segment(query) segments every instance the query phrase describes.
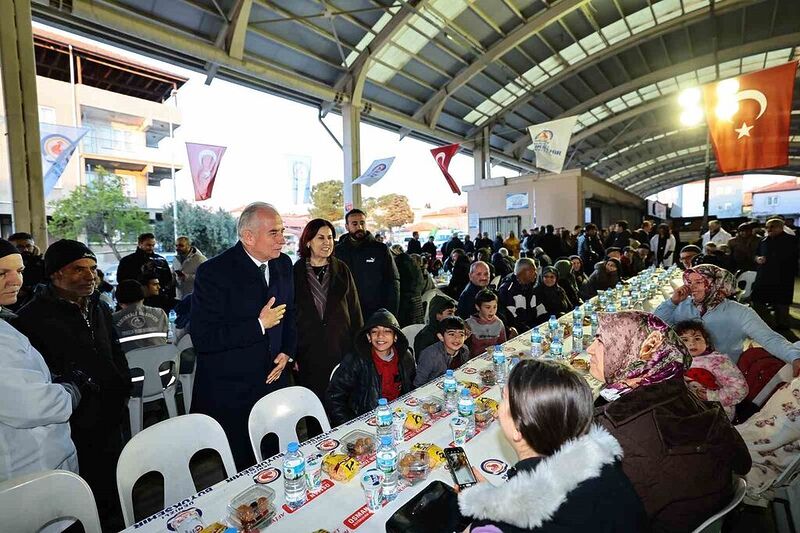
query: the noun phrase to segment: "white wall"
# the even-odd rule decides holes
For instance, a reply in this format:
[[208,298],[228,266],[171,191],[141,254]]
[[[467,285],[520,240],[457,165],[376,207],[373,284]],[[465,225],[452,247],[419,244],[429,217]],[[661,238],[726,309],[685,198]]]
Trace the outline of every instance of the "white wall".
[[[800,213],[800,190],[789,191],[754,193],[753,198],[752,214],[755,216],[766,216],[779,214],[783,214],[787,215]],[[777,198],[777,204],[768,205],[768,198]]]

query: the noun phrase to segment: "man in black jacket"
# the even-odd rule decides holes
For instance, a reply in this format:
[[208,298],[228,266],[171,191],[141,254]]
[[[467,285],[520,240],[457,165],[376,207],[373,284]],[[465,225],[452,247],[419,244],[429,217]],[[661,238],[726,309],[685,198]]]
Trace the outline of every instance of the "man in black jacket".
[[154,252],[156,241],[154,233],[144,233],[139,235],[137,249],[131,254],[121,259],[117,270],[117,283],[131,278],[144,284],[143,274],[154,274],[158,277],[160,284],[160,294],[156,302],[152,302],[147,305],[159,307],[168,313],[175,304],[175,286],[172,273],[169,264],[164,257]]
[[793,303],[794,282],[798,266],[798,255],[797,242],[795,238],[784,231],[785,223],[780,219],[775,218],[767,221],[766,226],[767,235],[760,243],[755,261],[758,265],[757,275],[753,286],[752,297],[753,307],[767,323],[772,323],[767,305],[771,306],[774,310],[775,316],[774,324],[776,330],[787,331],[790,326],[789,306]]
[[13,310],[19,309],[29,301],[33,296],[34,288],[40,283],[44,281],[44,261],[37,247],[31,234],[23,232],[19,232],[11,235],[8,239],[17,249],[21,255],[25,269],[23,275],[23,284],[19,291],[16,303],[8,308]]
[[578,248],[577,255],[579,255],[583,263],[584,272],[590,276],[594,271],[594,267],[597,262],[603,259],[605,252],[604,248],[597,234],[598,230],[596,225],[592,223],[586,224],[584,233],[578,238]]
[[408,241],[407,246],[407,253],[410,254],[422,254],[422,246],[419,240],[419,234],[416,230],[412,234],[412,238]]
[[539,240],[538,247],[541,247],[548,256],[554,261],[564,255],[563,243],[560,237],[555,234],[555,229],[553,225],[547,225],[545,228],[545,233]]
[[368,317],[382,307],[394,314],[398,313],[399,300],[399,274],[388,248],[383,244],[376,241],[366,229],[366,214],[357,208],[346,213],[345,220],[348,233],[342,236],[335,248],[335,256],[347,264],[353,276],[359,295],[363,317]]
[[493,239],[489,238],[488,232],[484,232],[481,237],[480,233],[475,240],[475,246],[476,250],[485,249],[492,250],[492,240]]
[[326,395],[327,407],[331,415],[331,422],[334,427],[376,408],[380,398],[385,398],[390,402],[413,389],[413,382],[416,372],[414,356],[409,349],[408,341],[401,331],[396,318],[385,309],[378,309],[367,321],[354,340],[354,351],[345,355],[332,377]]
[[631,233],[628,227],[628,222],[624,220],[620,220],[615,223],[614,232],[609,237],[606,247],[615,247],[621,250],[630,245]]
[[421,248],[422,253],[427,253],[432,259],[436,259],[437,250],[436,246],[434,242],[435,240],[434,236],[430,236],[425,244]]
[[76,444],[80,474],[93,489],[104,530],[117,531],[123,527],[116,487],[116,464],[122,448],[121,426],[125,418],[125,408],[130,394],[131,384],[128,364],[113,328],[110,309],[100,302],[95,286],[96,257],[83,243],[71,240],[60,240],[51,245],[45,253],[45,272],[49,279],[47,283],[38,287],[33,300],[20,310],[15,325],[42,355],[53,375],[69,377],[79,371],[88,376],[96,386],[82,391],[81,402],[70,419],[72,441]]

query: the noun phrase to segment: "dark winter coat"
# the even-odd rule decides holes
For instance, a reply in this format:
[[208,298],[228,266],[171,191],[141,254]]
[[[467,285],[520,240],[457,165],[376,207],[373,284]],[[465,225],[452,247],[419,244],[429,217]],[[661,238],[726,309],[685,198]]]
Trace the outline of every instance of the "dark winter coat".
[[422,253],[426,253],[430,255],[432,257],[430,258],[435,258],[437,253],[437,249],[435,244],[433,242],[429,241],[422,245]]
[[439,342],[437,336],[439,324],[435,315],[442,313],[448,309],[453,309],[457,307],[457,303],[454,299],[442,294],[437,294],[431,300],[428,307],[428,312],[427,323],[421,331],[415,336],[413,349],[415,358],[418,358],[420,353],[426,348],[434,343]]
[[600,533],[640,533],[648,530],[645,510],[631,483],[622,470],[619,461],[623,454],[620,444],[603,428],[594,425],[587,434],[566,443],[551,456],[530,458],[519,461],[508,473],[508,481],[498,486],[486,482],[463,490],[459,496],[459,507],[463,515],[474,518],[472,528],[484,525],[493,525],[504,533],[536,532],[541,533],[582,533],[590,531]]
[[578,238],[578,248],[577,255],[579,255],[583,263],[585,273],[590,276],[593,272],[594,266],[598,261],[602,260],[605,254],[605,250],[598,236],[590,236],[585,233]]
[[[226,431],[238,469],[253,465],[254,458],[247,430],[249,412],[260,398],[287,385],[289,371],[285,370],[277,381],[269,384],[264,382],[275,366],[274,360],[280,352],[294,358],[297,344],[294,285],[291,259],[283,254],[268,262],[269,276],[268,288],[262,273],[240,243],[201,264],[197,270],[191,304],[190,332],[197,357],[192,411],[208,415],[217,420]],[[258,321],[261,310],[273,296],[277,305],[286,304],[285,313],[280,323],[264,331]]]
[[453,236],[450,240],[443,245],[442,248],[443,257],[448,257],[454,250],[459,249],[464,250],[464,243],[457,236]]
[[409,325],[422,323],[424,318],[424,310],[422,300],[422,294],[425,280],[420,269],[411,257],[404,252],[393,257],[398,272],[400,283],[400,295],[398,316],[397,317],[401,327]]
[[524,284],[519,282],[514,274],[510,274],[502,282],[499,289],[499,297],[498,314],[502,313],[504,325],[508,328],[513,327],[520,333],[546,320],[548,315],[544,306],[537,300],[534,283]]
[[18,312],[19,316],[13,324],[43,356],[53,376],[62,376],[69,381],[70,372],[78,370],[89,376],[98,388],[83,387],[81,401],[70,418],[71,437],[77,450],[80,473],[94,492],[104,530],[118,530],[123,527],[115,483],[116,464],[123,446],[121,428],[127,422],[126,408],[131,389],[131,378],[128,363],[113,328],[110,308],[100,301],[98,291],[88,298],[88,323],[77,305],[59,297],[50,285],[38,285],[33,299]]
[[757,255],[766,257],[766,262],[758,267],[756,279],[753,285],[752,301],[758,303],[766,303],[782,305],[792,305],[794,286],[794,279],[797,273],[798,263],[798,251],[796,238],[784,232],[776,237],[766,236],[760,243]]
[[545,233],[539,240],[538,246],[542,248],[547,255],[553,260],[557,260],[561,256],[565,255],[563,242],[559,236],[554,233]]
[[475,240],[475,249],[478,250],[483,249],[487,249],[491,250],[493,244],[491,239],[487,237],[487,238],[480,237]]
[[368,317],[381,308],[387,309],[395,315],[398,311],[400,287],[399,286],[399,273],[390,252],[385,245],[374,240],[373,236],[368,231],[365,238],[359,241],[346,234],[342,236],[335,248],[335,256],[349,267],[358,291],[363,317]]
[[447,268],[448,264],[445,265],[445,271],[449,270],[451,273],[451,278],[444,292],[445,292],[450,296],[455,298],[459,296],[464,289],[469,283],[469,275],[470,263],[468,258],[462,255],[453,263],[450,258],[448,258],[450,269]]
[[608,430],[619,442],[624,452],[622,467],[643,502],[654,532],[684,532],[691,531],[730,501],[733,493],[732,473],[744,476],[751,468],[751,459],[745,444],[719,404],[702,402],[689,392],[681,375],[660,383],[640,387],[610,403],[602,405],[595,410],[595,420]]
[[423,250],[422,251],[422,246],[419,239],[411,238],[407,244],[407,253],[410,254],[416,253],[417,254],[421,254]]
[[398,358],[399,377],[401,381],[401,395],[412,391],[416,368],[414,357],[409,349],[407,339],[400,329],[399,324],[392,314],[382,309],[369,318],[360,332],[355,337],[353,350],[346,354],[331,380],[326,395],[326,408],[330,414],[331,426],[337,426],[376,408],[381,394],[381,379],[372,360],[372,348],[367,338],[367,334],[372,327],[381,326],[394,329],[397,337],[394,346]]
[[310,389],[323,401],[331,373],[336,365],[340,363],[344,355],[352,350],[352,342],[355,334],[364,326],[356,286],[347,265],[332,256],[329,263],[330,278],[324,316],[320,317],[310,289],[306,266],[306,259],[299,259],[293,267],[294,273],[297,330],[298,332],[296,358],[300,371],[297,377],[300,385]]
[[146,304],[152,306],[158,307],[168,312],[173,308],[176,290],[172,271],[169,264],[164,257],[158,254],[148,254],[138,247],[133,253],[126,256],[121,259],[117,269],[117,283],[130,279],[142,282],[143,274],[154,272],[158,277],[161,289],[159,295],[149,300]]

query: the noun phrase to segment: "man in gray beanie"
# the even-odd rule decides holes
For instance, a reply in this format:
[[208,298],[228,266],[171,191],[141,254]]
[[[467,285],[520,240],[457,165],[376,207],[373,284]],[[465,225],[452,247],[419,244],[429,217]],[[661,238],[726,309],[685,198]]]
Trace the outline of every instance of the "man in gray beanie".
[[71,383],[54,384],[50,372],[41,355],[24,336],[7,322],[16,316],[4,308],[15,303],[22,284],[23,258],[17,249],[8,241],[0,239],[0,482],[19,476],[55,469],[64,469],[78,473],[78,461],[75,447],[70,438],[69,418],[81,398],[77,387]]
[[72,439],[77,449],[80,473],[94,492],[104,530],[118,531],[123,528],[115,478],[117,460],[122,448],[121,426],[125,418],[125,408],[129,398],[131,386],[129,367],[112,325],[111,312],[105,304],[101,304],[95,285],[96,257],[84,243],[67,239],[54,242],[44,254],[46,282],[38,287],[31,302],[21,309],[15,325],[42,354],[52,374],[68,375],[77,370],[89,377],[97,387],[83,391],[81,401],[71,418]]

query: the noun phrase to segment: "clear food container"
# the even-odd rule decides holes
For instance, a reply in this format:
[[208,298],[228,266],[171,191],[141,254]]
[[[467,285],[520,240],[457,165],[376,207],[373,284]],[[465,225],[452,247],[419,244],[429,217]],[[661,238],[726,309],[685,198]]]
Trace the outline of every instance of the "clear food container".
[[262,485],[253,485],[233,498],[228,506],[229,520],[231,525],[244,532],[259,528],[267,524],[275,515],[276,510],[274,502],[275,496],[275,491]]
[[398,463],[398,470],[401,476],[412,484],[415,484],[426,479],[430,471],[430,463],[429,454],[424,451],[409,451],[401,454]]

